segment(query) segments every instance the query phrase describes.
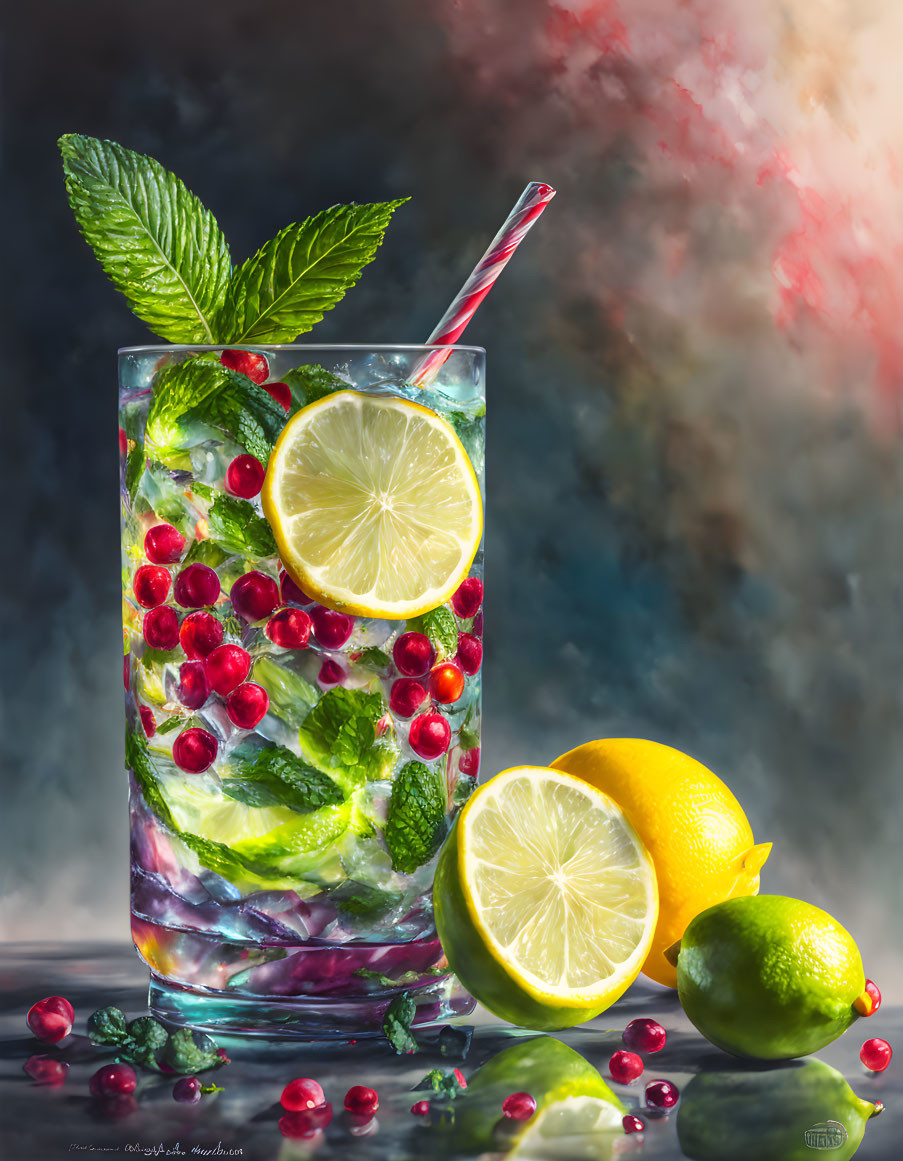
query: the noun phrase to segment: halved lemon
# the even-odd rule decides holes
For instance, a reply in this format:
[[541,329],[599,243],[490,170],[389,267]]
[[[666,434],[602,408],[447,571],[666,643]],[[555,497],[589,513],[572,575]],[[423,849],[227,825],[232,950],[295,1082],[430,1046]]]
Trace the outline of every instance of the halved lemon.
[[593,1018],[611,1005],[636,978],[651,945],[658,914],[658,893],[653,865],[639,837],[613,799],[578,779],[547,768],[520,767],[505,771],[478,789],[465,805],[439,855],[434,891],[436,926],[450,965],[466,988],[497,1017],[528,1027],[547,1030],[567,1027]]
[[418,615],[446,602],[467,574],[482,537],[482,506],[479,485],[467,453],[450,424],[428,408],[399,397],[348,391],[338,391],[301,409],[285,426],[270,458],[262,495],[263,510],[272,528],[285,569],[305,591],[325,606],[356,615],[400,619]]

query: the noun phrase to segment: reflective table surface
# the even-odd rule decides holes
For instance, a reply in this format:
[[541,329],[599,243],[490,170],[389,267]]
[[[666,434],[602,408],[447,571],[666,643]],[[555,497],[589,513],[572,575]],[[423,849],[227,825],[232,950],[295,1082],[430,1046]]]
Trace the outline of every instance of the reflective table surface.
[[[746,1065],[712,1047],[688,1024],[674,993],[640,979],[623,999],[596,1020],[550,1038],[501,1024],[483,1010],[453,1024],[459,1031],[423,1033],[418,1053],[397,1057],[384,1039],[324,1045],[219,1038],[232,1063],[201,1078],[224,1087],[191,1106],[174,1101],[173,1079],[140,1070],[134,1101],[105,1102],[89,1096],[88,1079],[113,1053],[92,1045],[84,1034],[86,1017],[101,1006],[116,1005],[130,1018],[147,1013],[147,972],[130,945],[70,944],[6,945],[0,960],[0,1157],[5,1161],[42,1161],[91,1154],[163,1157],[239,1157],[246,1161],[384,1161],[520,1158],[524,1161],[577,1161],[581,1158],[691,1158],[701,1161],[786,1161],[809,1157],[843,1161],[854,1154],[863,1161],[903,1158],[903,1049],[882,1074],[868,1074],[857,1056],[863,1039],[877,1036],[903,1047],[903,1010],[886,1006],[813,1058],[772,1069]],[[645,1074],[629,1085],[614,1084],[607,1071],[611,1054],[622,1047],[621,1032],[629,1021],[640,1016],[656,1018],[669,1032],[665,1049],[645,1059]],[[29,1033],[23,1016],[33,1002],[54,993],[69,998],[77,1013],[74,1034],[59,1046],[43,1046]],[[334,1111],[328,1125],[281,1121],[280,1093],[289,1079],[307,1076],[319,1080]],[[428,1116],[412,1115],[410,1106],[432,1094],[414,1088],[434,1068],[449,1074],[458,1067],[470,1086],[452,1102],[433,1096]],[[36,1084],[23,1070],[24,1061],[37,1052],[68,1062],[66,1080],[57,1087]],[[357,1121],[343,1110],[344,1094],[354,1084],[376,1089],[380,1103],[375,1118]],[[644,1107],[645,1084],[662,1077],[680,1090],[678,1105],[666,1113]],[[528,1123],[502,1117],[502,1097],[528,1087],[540,1109]],[[628,1135],[620,1127],[625,1112],[641,1117],[645,1131]],[[867,1120],[853,1092],[863,1101],[884,1103],[884,1113]],[[582,1061],[560,1046],[562,1042],[584,1057]]]

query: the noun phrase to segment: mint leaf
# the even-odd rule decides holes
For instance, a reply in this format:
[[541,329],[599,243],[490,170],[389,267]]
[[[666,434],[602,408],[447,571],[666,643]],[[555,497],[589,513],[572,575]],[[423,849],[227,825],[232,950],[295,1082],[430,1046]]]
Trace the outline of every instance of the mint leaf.
[[253,679],[267,691],[270,699],[270,712],[281,719],[289,726],[295,728],[300,727],[310,710],[317,702],[319,694],[318,690],[289,668],[277,664],[269,658],[261,656],[257,658],[254,664]]
[[157,1052],[167,1043],[169,1037],[166,1028],[153,1017],[146,1016],[133,1019],[127,1026],[127,1038],[117,1056],[121,1059],[149,1068],[158,1070]]
[[179,1028],[170,1034],[161,1060],[175,1072],[186,1075],[193,1075],[199,1072],[223,1066],[229,1062],[219,1054],[216,1044],[210,1037],[189,1028]]
[[386,653],[379,649],[371,646],[363,649],[359,655],[353,655],[352,660],[377,672],[381,672],[389,667],[390,659]]
[[331,773],[346,791],[360,785],[366,780],[388,777],[398,753],[396,742],[388,735],[377,738],[375,725],[387,710],[382,695],[358,689],[352,691],[340,686],[326,692],[306,717],[299,732],[301,748],[308,758],[322,769]]
[[266,519],[259,515],[251,504],[245,500],[234,497],[224,492],[217,492],[207,515],[209,537],[230,554],[238,554],[258,560],[277,555],[278,549],[269,524]]
[[135,446],[129,453],[126,464],[126,474],[125,479],[126,487],[130,500],[134,502],[138,487],[146,466],[146,455],[144,450],[143,441],[138,441]]
[[69,200],[79,228],[114,285],[125,296],[133,312],[158,336],[172,343],[215,342],[213,317],[226,295],[232,265],[226,241],[212,214],[184,184],[155,160],[113,143],[77,134],[65,134],[59,141]]
[[226,559],[227,553],[217,544],[209,538],[203,538],[195,541],[181,562],[180,568],[184,569],[188,565],[192,563],[201,563],[215,569]]
[[408,619],[407,630],[419,632],[428,637],[436,647],[438,661],[451,657],[457,652],[458,640],[458,629],[454,614],[445,606],[440,606],[418,617]]
[[352,974],[357,977],[374,981],[383,987],[396,987],[401,986],[405,987],[415,984],[429,976],[443,976],[448,974],[448,967],[439,968],[435,967],[424,971],[407,971],[398,976],[393,977],[383,973],[364,968],[357,969]]
[[286,415],[281,405],[264,389],[245,376],[223,368],[223,382],[221,388],[202,401],[185,415],[185,424],[199,422],[218,429],[266,465],[273,447],[285,423]]
[[157,735],[165,735],[181,728],[186,724],[185,719],[178,715],[174,715],[163,722],[158,726],[156,731]]
[[92,1043],[99,1045],[119,1045],[128,1038],[125,1014],[120,1009],[111,1006],[96,1011],[87,1019],[87,1032]]
[[444,775],[437,769],[431,769],[421,762],[410,761],[401,769],[394,780],[384,835],[394,870],[409,874],[429,860],[438,849],[444,836],[446,825],[446,785]]
[[261,750],[253,762],[241,764],[237,777],[231,775],[223,780],[223,792],[232,798],[252,806],[287,806],[303,814],[323,806],[342,802],[345,796],[329,776],[305,762],[286,747],[279,746],[273,749]]
[[417,1052],[419,1046],[411,1033],[411,1025],[416,1013],[416,1003],[407,991],[392,1000],[385,1013],[382,1025],[383,1032],[397,1054],[411,1054]]
[[291,342],[300,334],[311,329],[331,309],[358,280],[364,266],[373,259],[394,210],[407,199],[364,205],[335,206],[283,229],[233,274],[216,325],[222,343]]
[[246,864],[225,844],[184,831],[179,833],[180,840],[197,855],[201,864],[231,881],[241,877]]
[[[353,884],[353,889],[350,894],[333,893],[332,897],[338,909],[348,917],[372,921],[387,913],[401,901],[403,893],[396,891],[388,891],[363,884]],[[361,969],[356,974],[360,974],[368,969]]]
[[222,390],[228,380],[226,369],[217,363],[207,360],[190,359],[180,363],[170,364],[158,371],[153,380],[153,396],[146,423],[146,439],[161,449],[168,450],[190,445],[193,439],[186,430],[184,419],[192,410],[199,408],[208,397]]
[[448,1073],[441,1069],[432,1069],[414,1087],[414,1091],[431,1091],[438,1097],[453,1100],[458,1095],[468,1087],[458,1078],[462,1075],[457,1068]]
[[310,364],[293,369],[282,375],[281,380],[289,386],[292,396],[293,408],[299,409],[338,390],[348,390],[351,385],[345,380],[317,364]]
[[125,748],[126,766],[132,773],[148,808],[170,829],[177,832],[177,827],[159,785],[156,771],[149,753],[146,739],[135,731],[126,729]]
[[470,750],[479,747],[480,743],[480,733],[468,727],[462,727],[459,733],[459,746],[464,750]]

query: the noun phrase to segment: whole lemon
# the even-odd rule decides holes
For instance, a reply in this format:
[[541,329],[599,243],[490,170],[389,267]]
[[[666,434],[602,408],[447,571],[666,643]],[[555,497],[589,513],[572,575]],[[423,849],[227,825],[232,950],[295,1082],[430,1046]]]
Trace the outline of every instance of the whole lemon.
[[653,979],[672,988],[677,986],[677,971],[662,953],[681,937],[694,916],[725,899],[758,893],[759,873],[771,849],[771,843],[755,844],[751,827],[737,799],[721,779],[695,759],[671,747],[647,740],[612,738],[589,742],[560,756],[551,766],[584,780],[605,793],[618,804],[645,845],[655,867],[660,899],[659,916],[651,948],[641,971]]

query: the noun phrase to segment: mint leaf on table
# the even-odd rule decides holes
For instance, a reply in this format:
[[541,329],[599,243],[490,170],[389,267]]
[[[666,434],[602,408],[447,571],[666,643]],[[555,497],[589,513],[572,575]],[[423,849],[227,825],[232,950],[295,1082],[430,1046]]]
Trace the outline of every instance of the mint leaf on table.
[[232,269],[228,245],[214,217],[179,179],[154,160],[109,141],[68,133],[59,139],[68,196],[78,227],[116,288],[124,294],[132,310],[161,338],[172,343],[212,343],[216,341],[213,319],[226,295]]
[[395,209],[408,198],[382,203],[335,206],[284,228],[233,274],[215,325],[222,343],[289,342],[313,327],[358,280],[364,266],[372,260]]
[[202,1033],[196,1032],[189,1028],[179,1028],[171,1033],[162,1054],[162,1062],[175,1072],[187,1075],[193,1075],[199,1072],[220,1067],[228,1063],[227,1058],[221,1056],[213,1040]]
[[399,771],[393,783],[384,832],[385,840],[394,870],[409,874],[428,861],[438,849],[445,834],[447,802],[445,776],[440,770],[430,768],[420,761],[410,761]]
[[146,1016],[133,1019],[127,1026],[127,1038],[118,1054],[119,1058],[156,1070],[158,1066],[157,1057],[158,1051],[167,1043],[169,1036],[165,1027],[153,1017]]
[[223,779],[223,792],[230,797],[251,806],[286,806],[301,813],[306,813],[323,806],[340,803],[345,799],[342,791],[328,775],[308,764],[286,747],[278,746],[272,749],[261,750],[253,762],[240,764],[237,775],[231,774]]
[[169,828],[174,831],[178,830],[168,806],[160,788],[156,770],[149,752],[146,739],[135,731],[127,728],[125,738],[125,750],[126,766],[132,773],[148,808]]
[[457,1068],[448,1073],[441,1069],[431,1069],[414,1087],[414,1091],[430,1091],[440,1098],[452,1100],[466,1089],[467,1085],[458,1078],[463,1076]]
[[254,663],[253,680],[265,689],[270,699],[270,711],[292,728],[299,728],[318,699],[319,691],[299,675],[285,666],[279,665],[265,656],[259,656]]
[[309,760],[331,774],[346,791],[360,785],[365,781],[388,777],[398,753],[397,744],[389,733],[377,738],[376,725],[387,709],[381,694],[357,689],[353,690],[338,686],[326,692],[305,718],[299,732],[300,746]]
[[407,991],[392,999],[385,1013],[382,1025],[382,1029],[387,1039],[398,1055],[416,1053],[419,1047],[410,1030],[416,1011],[416,1003]]
[[230,495],[225,492],[217,492],[206,517],[210,539],[220,546],[228,554],[238,554],[258,560],[277,555],[278,549],[270,526],[266,519],[259,515],[249,502]]
[[336,391],[349,389],[352,384],[319,365],[311,364],[292,369],[281,376],[281,380],[290,388],[294,409],[299,409]]
[[407,630],[419,632],[428,637],[436,648],[438,662],[456,654],[458,645],[458,628],[454,614],[445,606],[440,606],[418,617],[410,618],[407,623]]
[[87,1020],[87,1030],[89,1038],[93,1044],[114,1046],[126,1041],[128,1035],[126,1017],[120,1009],[110,1006],[94,1012]]

